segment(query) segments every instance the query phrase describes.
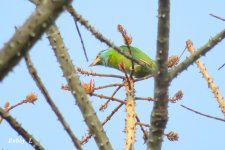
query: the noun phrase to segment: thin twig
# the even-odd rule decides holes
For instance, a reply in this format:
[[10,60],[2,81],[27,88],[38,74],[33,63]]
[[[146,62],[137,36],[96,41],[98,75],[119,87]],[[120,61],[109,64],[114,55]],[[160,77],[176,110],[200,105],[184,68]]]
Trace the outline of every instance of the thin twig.
[[126,77],[123,76],[111,74],[104,74],[96,73],[92,71],[87,71],[82,69],[78,67],[77,66],[77,71],[82,74],[96,76],[102,77],[100,76],[105,77],[110,77],[123,79]]
[[45,99],[55,114],[58,118],[60,122],[70,137],[75,147],[80,150],[82,149],[79,143],[80,143],[78,139],[74,134],[68,124],[65,120],[63,116],[52,99],[43,83],[38,75],[36,68],[34,66],[28,53],[27,53],[25,57],[26,64],[30,74],[35,82],[37,86],[40,90],[44,96],[45,98]]
[[109,84],[101,86],[95,87],[94,90],[97,90],[105,88],[117,86],[120,87],[124,86],[124,83],[112,83],[110,84]]
[[184,105],[181,105],[182,107],[197,114],[210,118],[221,121],[225,122],[225,119],[216,117],[206,114],[200,112],[190,108]]
[[29,102],[26,100],[27,99],[23,100],[16,104],[11,106],[7,109],[8,112],[16,107],[17,107],[23,104]]
[[[110,101],[110,99],[109,99],[103,104],[102,104],[100,108],[99,109],[99,110],[103,110],[107,108],[108,104]],[[112,97],[114,97],[116,93],[120,90],[122,86],[117,87],[116,89],[111,96]]]
[[[112,117],[123,105],[123,103],[122,103],[120,104],[114,109],[113,110],[106,118],[102,123],[103,127]],[[87,141],[93,136],[89,133],[88,135],[84,136],[85,137],[81,140],[80,144],[84,145],[82,144],[86,143],[87,143]]]
[[225,62],[223,65],[218,68],[218,70],[219,70],[225,66]]
[[[82,36],[79,29],[77,21],[73,21],[75,22],[76,29],[80,38],[80,39],[82,46],[85,57],[87,62],[89,61],[88,58],[86,50]],[[68,9],[67,8],[67,10],[68,10]]]
[[109,40],[105,37],[92,26],[89,24],[88,20],[84,19],[73,7],[73,6],[72,7],[71,5],[67,8],[71,10],[69,11],[73,17],[83,25],[88,30],[99,40],[102,42],[103,42],[110,47],[111,47],[116,50],[116,51],[122,55],[138,64],[146,69],[150,70],[151,68],[152,67],[148,64],[137,59],[133,58],[128,54],[124,53],[122,49],[114,44],[114,43]]
[[[82,45],[83,51],[87,62],[88,62],[88,58],[85,46],[82,36],[80,32],[78,24],[76,19],[73,17],[74,19],[75,24],[78,35],[79,35],[80,41]],[[72,14],[70,7],[72,7],[70,6],[65,8],[67,9],[66,10],[71,14]]]
[[102,123],[102,125],[105,125],[106,122],[110,120],[115,113],[123,106],[123,103],[120,104],[114,109],[113,110],[106,118]]
[[90,95],[95,96],[100,98],[109,99],[113,101],[116,101],[121,103],[126,104],[126,101],[116,98],[108,96],[106,96],[102,94],[93,93]]
[[144,123],[140,122],[136,122],[135,124],[140,126],[151,127],[149,124]]
[[[148,135],[146,131],[145,131],[143,126],[141,124],[140,126],[144,136],[144,139],[148,139]],[[135,123],[140,122],[141,122],[139,116],[138,118],[137,113],[135,117],[137,122]]]
[[135,100],[144,100],[151,101],[155,101],[154,98],[150,97],[135,97]]
[[181,60],[180,59],[186,50],[188,48],[185,46],[184,50],[182,52],[179,56],[178,58],[180,58],[177,60]]
[[[180,90],[178,90],[173,97],[169,98],[168,100],[173,103],[177,102],[177,101],[182,99],[183,95],[183,92]],[[143,100],[152,101],[156,101],[154,98],[150,97],[135,97],[135,100]]]
[[148,79],[154,76],[150,75],[147,75],[147,76],[140,78],[136,78],[135,77],[134,82],[136,82]]
[[211,16],[223,21],[225,21],[225,18],[220,17],[211,13],[208,15],[212,15]]

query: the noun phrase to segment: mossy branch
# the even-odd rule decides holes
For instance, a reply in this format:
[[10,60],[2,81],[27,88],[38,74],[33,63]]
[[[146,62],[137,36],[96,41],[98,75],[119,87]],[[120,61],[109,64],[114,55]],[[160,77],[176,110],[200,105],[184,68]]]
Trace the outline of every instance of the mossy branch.
[[96,115],[96,113],[90,102],[88,97],[85,92],[84,88],[81,85],[77,71],[76,71],[68,52],[66,47],[59,32],[57,26],[53,25],[47,30],[47,34],[50,42],[52,46],[58,61],[60,64],[62,70],[70,88],[72,94],[76,100],[76,102],[78,105],[81,111],[86,123],[88,126],[91,134],[94,135],[94,138],[99,148],[100,149],[105,150],[109,150],[113,149],[106,134],[101,124],[101,123]]
[[158,23],[157,44],[157,53],[156,57],[157,71],[154,81],[155,86],[154,87],[154,99],[156,100],[154,103],[153,109],[151,115],[151,126],[149,134],[148,143],[147,141],[148,146],[147,150],[160,150],[161,148],[162,143],[164,135],[164,130],[165,130],[168,118],[168,91],[169,83],[167,62],[168,58],[169,41],[170,21],[170,0],[159,0],[158,3],[159,8],[158,9]]
[[63,7],[71,2],[71,0],[59,0],[55,1],[47,0],[40,4],[32,14],[26,21],[16,32],[10,40],[6,43],[2,49],[0,49],[0,82],[4,78],[13,67],[18,64],[18,63],[25,54],[34,44],[41,36],[44,32],[52,23],[63,10]]
[[2,108],[0,106],[0,116],[2,116],[10,125],[15,131],[25,139],[27,143],[31,145],[34,149],[39,150],[44,150],[44,147],[30,134],[23,128],[21,124],[16,121],[11,115]]

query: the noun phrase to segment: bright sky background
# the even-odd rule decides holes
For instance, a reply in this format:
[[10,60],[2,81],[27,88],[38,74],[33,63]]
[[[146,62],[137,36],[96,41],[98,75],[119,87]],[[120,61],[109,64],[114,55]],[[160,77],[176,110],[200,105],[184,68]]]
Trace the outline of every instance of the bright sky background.
[[[223,115],[218,107],[218,105],[206,82],[202,77],[196,65],[192,65],[172,82],[170,88],[169,93],[171,98],[177,90],[182,90],[184,94],[182,101],[169,104],[169,120],[167,125],[166,132],[173,130],[179,134],[179,141],[175,142],[171,142],[165,137],[163,144],[163,149],[181,149],[185,150],[210,149],[225,149],[225,124],[222,122],[203,117],[186,110],[179,105],[182,104],[204,113],[223,118]],[[117,24],[122,24],[133,37],[133,45],[141,49],[154,59],[156,51],[157,15],[157,1],[132,1],[124,0],[104,1],[97,0],[93,1],[74,1],[73,6],[99,31],[117,45],[123,44],[121,36],[117,31]],[[38,100],[35,105],[27,104],[14,109],[9,113],[13,116],[47,149],[63,149],[68,150],[75,149],[69,137],[31,78],[27,70],[24,60],[22,60],[8,75],[0,84],[0,106],[3,106],[6,101],[10,101],[11,104],[15,104],[24,98],[30,92],[35,92],[38,96]],[[179,55],[185,47],[185,41],[190,38],[193,42],[195,47],[198,48],[204,44],[213,36],[224,28],[224,22],[209,16],[209,12],[225,18],[224,8],[225,2],[220,0],[208,1],[199,0],[199,1],[190,0],[186,1],[171,0],[171,10],[170,55],[175,54]],[[62,83],[66,84],[65,80],[45,34],[35,45],[31,50],[31,56],[40,76],[52,97],[72,129],[76,135],[80,138],[87,132],[87,128],[83,118],[70,92],[61,90],[60,87]],[[72,17],[65,11],[56,21],[75,65],[90,70],[88,66],[94,59],[100,50],[107,48],[105,44],[100,42],[91,35],[84,27],[80,26],[90,62],[86,62],[80,41],[78,37]],[[6,43],[15,31],[15,26],[20,27],[35,8],[33,4],[26,0],[9,0],[0,2],[0,16],[1,20],[0,37],[0,48]],[[204,57],[201,59],[214,79],[219,86],[222,93],[225,94],[225,86],[224,81],[225,67],[217,72],[217,68],[225,62],[224,54],[225,44],[224,40]],[[124,125],[125,110],[123,106],[106,125],[105,129],[115,150],[119,150],[123,149],[125,135],[123,131]],[[21,137],[12,129],[5,120],[0,125],[0,150],[29,150],[33,148],[28,144],[11,144],[7,142],[11,138],[15,139]],[[136,111],[142,122],[149,123],[149,119],[152,108],[152,102],[137,101]],[[136,96],[153,96],[153,78],[136,84]],[[94,97],[89,97],[100,119],[103,120],[118,103],[111,102],[107,110],[100,113],[98,109],[105,100]],[[137,133],[135,149],[146,149],[146,145],[143,144],[142,133],[137,126]],[[96,86],[122,81],[109,78],[103,78],[95,77]],[[121,72],[103,67],[93,67],[94,72],[105,73],[113,73],[122,75]],[[88,143],[83,146],[84,149],[98,149],[92,138]],[[96,91],[96,93],[102,93],[109,96],[113,93],[113,88],[102,91]],[[123,89],[115,97],[122,98],[126,97]],[[92,78],[81,76],[81,80],[87,82]],[[182,60],[190,53],[186,51]]]

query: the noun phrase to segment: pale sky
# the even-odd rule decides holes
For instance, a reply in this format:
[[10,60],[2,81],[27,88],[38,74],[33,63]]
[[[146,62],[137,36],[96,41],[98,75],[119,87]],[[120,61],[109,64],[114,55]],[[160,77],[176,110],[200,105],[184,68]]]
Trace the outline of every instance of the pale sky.
[[[166,132],[171,131],[178,132],[180,139],[176,142],[172,142],[165,138],[163,144],[162,149],[181,149],[185,150],[210,149],[225,149],[225,131],[225,123],[197,115],[179,106],[182,104],[204,113],[223,118],[222,114],[215,99],[206,82],[202,77],[196,65],[192,65],[172,82],[169,91],[171,97],[179,90],[183,91],[184,95],[183,99],[176,103],[169,103],[169,120],[167,125]],[[73,5],[84,18],[88,19],[91,24],[106,37],[118,45],[122,45],[123,41],[121,36],[117,30],[117,24],[122,24],[133,37],[133,45],[141,49],[148,54],[151,58],[155,59],[156,47],[157,21],[157,1],[130,1],[126,0],[122,1],[103,1],[97,0],[95,1],[74,1]],[[64,149],[69,150],[74,148],[73,144],[55,115],[50,108],[29,74],[23,59],[8,75],[0,84],[0,107],[7,101],[14,104],[20,101],[30,92],[35,92],[38,96],[38,100],[34,105],[30,104],[26,104],[12,110],[10,114],[14,117],[47,149]],[[225,2],[220,0],[210,1],[196,1],[192,0],[186,1],[171,0],[171,8],[170,55],[174,54],[179,55],[185,47],[185,42],[188,38],[192,40],[196,49],[204,45],[210,38],[219,32],[224,28],[224,22],[209,16],[209,12],[225,18],[224,8]],[[35,45],[31,50],[31,56],[41,78],[53,99],[76,135],[80,138],[87,132],[87,127],[83,120],[82,116],[70,92],[61,90],[60,87],[62,83],[67,84],[65,80],[45,34]],[[100,67],[87,67],[94,59],[99,51],[108,48],[105,44],[100,42],[96,39],[83,27],[79,25],[90,61],[86,62],[78,35],[76,31],[73,19],[66,11],[56,21],[75,65],[88,70],[92,70],[99,73],[110,73],[123,75],[123,73],[110,68]],[[29,1],[8,0],[0,2],[0,15],[1,19],[0,38],[0,48],[6,43],[15,31],[15,27],[22,26],[26,19],[35,8]],[[225,68],[217,71],[218,67],[225,62],[224,51],[225,45],[225,41],[223,41],[208,53],[201,59],[219,87],[222,94],[225,94],[225,87],[224,80]],[[104,128],[115,150],[123,149],[125,136],[124,127],[125,108],[123,106],[104,127]],[[17,139],[21,138],[9,125],[5,120],[0,125],[0,149],[9,150],[15,149],[20,150],[27,150],[32,149],[30,145],[26,143],[22,144],[14,144],[9,142],[10,139]],[[136,104],[136,111],[142,122],[148,123],[153,102],[139,101]],[[154,84],[153,79],[149,79],[136,84],[136,96],[149,96],[153,97],[153,88]],[[98,109],[105,100],[94,97],[89,97],[100,119],[103,120],[118,104],[112,101],[108,108],[102,113]],[[146,149],[146,145],[143,142],[140,127],[137,127],[137,131],[135,149]],[[102,85],[115,82],[123,82],[117,79],[94,77],[96,86]],[[83,149],[98,149],[92,137],[88,143],[84,145]],[[95,92],[110,96],[115,88]],[[123,89],[114,97],[125,98],[125,93]],[[88,82],[92,77],[80,76],[81,81]],[[189,56],[189,52],[186,51],[181,59],[182,60]]]

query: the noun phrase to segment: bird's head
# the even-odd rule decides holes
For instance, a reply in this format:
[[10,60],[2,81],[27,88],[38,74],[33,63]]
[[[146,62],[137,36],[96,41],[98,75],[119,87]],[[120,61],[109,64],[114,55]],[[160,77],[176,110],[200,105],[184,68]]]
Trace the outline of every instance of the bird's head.
[[91,66],[102,65],[102,61],[103,63],[102,59],[101,52],[100,52],[95,59],[89,66]]

